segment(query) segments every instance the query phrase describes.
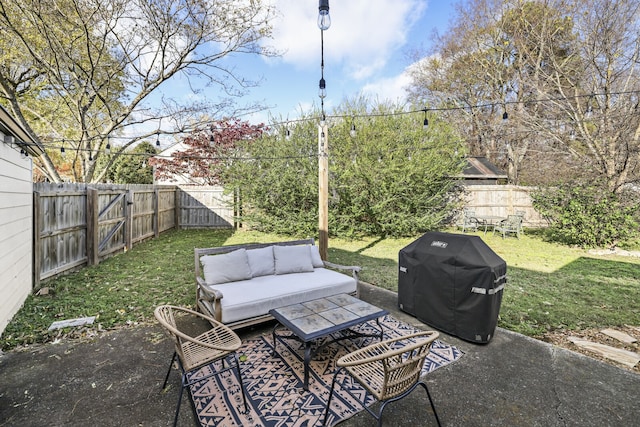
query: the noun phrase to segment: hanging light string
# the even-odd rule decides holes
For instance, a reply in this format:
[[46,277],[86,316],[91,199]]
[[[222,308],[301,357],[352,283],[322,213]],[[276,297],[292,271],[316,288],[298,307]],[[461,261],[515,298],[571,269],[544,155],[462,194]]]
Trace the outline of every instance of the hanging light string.
[[[503,121],[509,117],[506,111],[506,105],[558,102],[567,100],[563,97],[557,97],[526,101],[497,102],[478,104],[471,106],[463,106],[431,107],[419,109],[374,113],[370,112],[358,114],[351,113],[327,115],[323,113],[321,117],[313,116],[271,123],[269,128],[273,129],[282,126],[288,126],[293,123],[302,123],[310,121],[333,119],[350,119],[352,124],[351,129],[355,131],[355,125],[354,121],[356,118],[387,117],[416,114],[424,114],[424,129],[428,126],[427,112],[441,112],[467,110],[471,111],[476,109],[493,108],[502,106],[505,110],[502,115]],[[117,139],[131,140],[131,137],[123,136],[107,136],[106,150],[95,150],[91,148],[69,147],[65,144],[85,142],[98,139],[104,139],[103,135],[96,135],[84,140],[76,140],[67,138],[51,139],[46,143],[38,144],[23,142],[15,144],[23,148],[23,157],[27,152],[24,147],[36,146],[40,145],[48,149],[57,149],[63,154],[69,151],[96,153],[95,152],[113,153],[114,149],[111,145],[110,141]],[[593,98],[597,96],[634,95],[640,94],[640,90],[596,93],[577,95],[571,99],[584,98]],[[118,155],[149,155],[144,153],[137,153],[119,152]],[[225,128],[213,127],[209,125],[205,128],[210,131],[223,130]],[[159,130],[147,136],[156,135],[156,147],[159,141]],[[557,126],[561,128],[572,125],[565,123]],[[155,153],[155,157],[173,157],[170,155],[164,156]],[[146,137],[137,137],[141,140]],[[55,145],[56,141],[60,145]],[[271,130],[267,127],[266,131]],[[518,131],[522,133],[527,131]]]

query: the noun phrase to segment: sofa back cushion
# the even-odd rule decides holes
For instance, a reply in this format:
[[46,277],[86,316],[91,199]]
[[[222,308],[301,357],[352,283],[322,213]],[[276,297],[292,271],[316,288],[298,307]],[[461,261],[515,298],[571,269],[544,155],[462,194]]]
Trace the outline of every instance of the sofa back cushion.
[[212,285],[236,281],[251,279],[252,275],[248,260],[247,251],[244,249],[240,249],[224,254],[203,256],[200,258],[203,268],[204,278],[207,284]]
[[268,246],[268,247],[256,249],[251,249],[247,250],[247,255],[252,277],[256,277],[275,274],[275,266],[274,255],[272,246]]
[[324,263],[320,255],[318,246],[314,245],[307,245],[310,251],[311,258],[312,260],[312,264],[314,268],[325,268]]
[[275,245],[273,248],[275,263],[275,274],[282,274],[306,272],[313,272],[314,270],[311,257],[311,253],[307,245],[291,246],[285,246]]

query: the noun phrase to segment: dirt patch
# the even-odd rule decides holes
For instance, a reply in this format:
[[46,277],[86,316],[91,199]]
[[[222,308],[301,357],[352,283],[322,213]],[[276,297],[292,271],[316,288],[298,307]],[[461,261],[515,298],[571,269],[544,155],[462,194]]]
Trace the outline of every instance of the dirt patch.
[[556,331],[545,334],[541,340],[569,350],[583,354],[587,356],[621,368],[640,374],[640,364],[636,364],[634,369],[599,355],[586,349],[581,348],[569,341],[569,336],[578,337],[596,343],[598,343],[625,350],[640,353],[640,327],[628,326],[620,326],[618,327],[610,328],[627,334],[637,339],[637,342],[630,344],[626,344],[601,332],[604,328],[585,329],[580,331]]

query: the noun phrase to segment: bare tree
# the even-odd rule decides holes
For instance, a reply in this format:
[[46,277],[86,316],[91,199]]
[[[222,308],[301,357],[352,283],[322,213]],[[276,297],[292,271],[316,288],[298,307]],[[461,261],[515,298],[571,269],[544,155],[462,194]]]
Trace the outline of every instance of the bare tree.
[[[579,164],[581,175],[601,176],[606,179],[611,191],[617,192],[624,184],[638,179],[638,139],[640,135],[640,117],[637,108],[640,89],[638,69],[638,51],[640,47],[640,5],[634,0],[471,0],[460,6],[453,26],[442,36],[437,38],[434,52],[415,67],[409,93],[414,100],[442,108],[463,134],[467,135],[471,154],[485,155],[508,170],[511,182],[519,183],[521,170],[537,171],[535,182],[550,171],[555,178],[562,168],[573,174]],[[499,120],[501,113],[509,122]]]
[[[117,157],[112,155],[101,170],[96,169],[97,161],[105,152],[107,145],[119,138],[123,149],[155,134],[181,134],[199,126],[203,119],[234,115],[244,110],[256,110],[255,104],[237,107],[233,100],[258,82],[242,78],[236,73],[228,58],[238,54],[277,55],[275,51],[259,44],[271,35],[270,23],[276,11],[264,0],[25,0],[20,2],[0,0],[0,97],[42,148],[57,150],[64,146],[72,153],[74,180],[87,182],[100,181]],[[163,98],[158,108],[149,100],[166,82],[179,78],[191,86],[194,96],[179,99]],[[61,178],[52,159],[57,157],[46,154],[38,161],[44,175],[52,181],[59,182]],[[194,89],[196,82],[207,87],[207,94]]]

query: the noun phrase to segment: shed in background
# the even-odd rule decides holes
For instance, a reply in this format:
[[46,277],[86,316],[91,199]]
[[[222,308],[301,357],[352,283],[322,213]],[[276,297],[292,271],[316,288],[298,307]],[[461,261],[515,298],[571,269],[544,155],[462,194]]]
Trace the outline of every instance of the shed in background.
[[506,184],[508,177],[506,173],[491,162],[485,157],[467,157],[466,159],[467,163],[463,170],[462,174],[455,177],[462,179],[465,185],[491,185]]

